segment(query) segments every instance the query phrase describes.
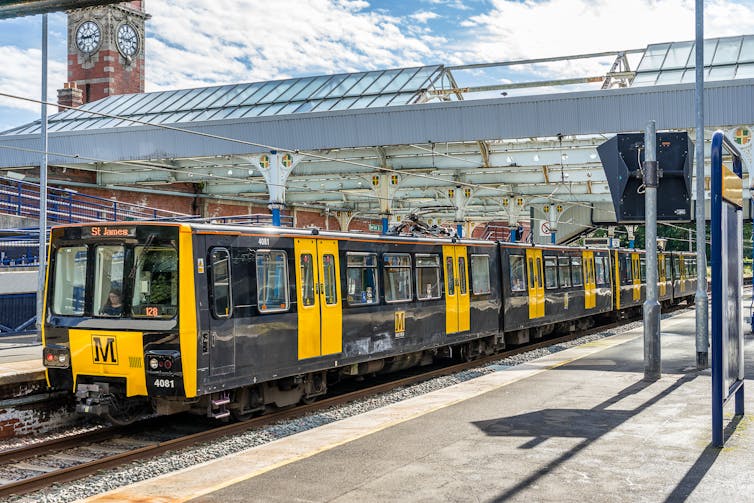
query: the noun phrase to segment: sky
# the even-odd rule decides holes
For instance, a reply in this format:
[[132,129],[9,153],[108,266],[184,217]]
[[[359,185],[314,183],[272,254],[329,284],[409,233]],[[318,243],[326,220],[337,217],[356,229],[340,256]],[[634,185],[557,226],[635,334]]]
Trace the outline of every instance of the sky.
[[[147,23],[146,58],[146,91],[153,91],[337,73],[438,64],[453,65],[505,61],[643,48],[652,43],[691,40],[695,38],[695,0],[272,0],[146,0],[146,10],[152,17]],[[41,94],[41,15],[0,21],[0,93],[38,99]],[[516,81],[579,77],[605,74],[613,60],[601,58],[489,71],[459,72],[460,85],[486,85]],[[754,0],[705,0],[705,38],[754,34]],[[56,101],[56,92],[66,80],[66,16],[60,12],[49,16],[48,100]],[[40,114],[40,104],[0,96],[0,131],[35,120]]]

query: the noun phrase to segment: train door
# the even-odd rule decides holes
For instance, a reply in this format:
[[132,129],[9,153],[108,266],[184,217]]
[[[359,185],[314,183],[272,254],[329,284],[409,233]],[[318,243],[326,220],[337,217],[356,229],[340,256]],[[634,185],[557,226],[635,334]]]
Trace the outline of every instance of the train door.
[[529,307],[529,318],[532,319],[543,317],[545,313],[545,301],[543,279],[543,264],[542,251],[538,249],[527,249],[526,254],[528,277]]
[[635,253],[631,253],[631,276],[633,287],[633,301],[639,301],[641,298],[641,288],[640,265],[640,261],[639,254],[634,252]]
[[594,269],[594,251],[583,251],[583,258],[584,280],[585,304],[585,309],[591,309],[596,307],[596,283]]
[[337,240],[315,239],[295,239],[295,266],[298,313],[298,359],[303,359],[338,353],[342,352],[342,307],[338,245]]
[[208,289],[210,300],[210,313],[208,317],[209,333],[209,346],[210,376],[226,375],[235,371],[235,339],[233,313],[231,268],[230,250],[224,247],[213,247],[209,249],[208,260]]
[[443,252],[445,267],[446,321],[446,335],[470,330],[470,297],[468,279],[468,265],[467,250],[465,246],[455,245],[443,246]]

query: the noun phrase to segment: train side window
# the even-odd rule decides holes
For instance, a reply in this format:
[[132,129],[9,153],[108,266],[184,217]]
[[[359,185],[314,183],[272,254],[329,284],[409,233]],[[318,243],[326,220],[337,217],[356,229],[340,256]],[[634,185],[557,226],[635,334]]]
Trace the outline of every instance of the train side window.
[[220,318],[228,318],[232,315],[230,261],[230,256],[228,250],[223,248],[213,248],[210,253],[210,257],[212,289],[212,311],[215,317]]
[[640,258],[640,280],[643,282],[647,281],[646,280],[646,258]]
[[608,285],[608,264],[606,256],[595,256],[595,284],[598,286],[604,286]]
[[671,260],[670,256],[665,255],[664,263],[665,267],[664,266],[665,277],[666,281],[671,279]]
[[383,276],[385,301],[390,303],[410,301],[412,297],[411,270],[412,265],[410,255],[406,254],[386,254],[383,254]]
[[94,294],[94,316],[118,317],[123,315],[123,285],[124,247],[119,245],[98,245],[95,249]]
[[536,268],[537,288],[541,288],[543,287],[542,272],[542,261],[540,257],[536,257]]
[[328,305],[334,305],[338,303],[337,296],[337,289],[336,272],[334,255],[330,254],[325,254],[323,257],[323,276],[324,274],[323,282],[325,298],[325,303]]
[[622,283],[625,284],[633,284],[632,262],[632,258],[630,254],[624,257],[624,262],[625,266],[622,272],[625,274],[623,274]]
[[569,259],[568,257],[558,257],[559,281],[560,288],[571,287],[571,279]]
[[530,290],[535,288],[535,277],[534,262],[532,258],[528,259],[529,282],[529,288]]
[[487,294],[491,293],[490,275],[489,266],[489,255],[471,255],[470,264],[471,262],[471,272],[472,294],[477,295]]
[[447,295],[451,296],[455,295],[455,279],[454,268],[453,257],[446,257],[446,275],[448,288]]
[[349,305],[360,305],[377,304],[379,301],[377,270],[377,255],[374,253],[364,253],[348,252],[346,258],[347,267],[346,270],[347,292],[347,298]]
[[572,286],[582,286],[583,282],[582,260],[581,257],[571,257],[572,275]]
[[286,311],[289,307],[289,294],[287,253],[281,250],[258,250],[256,258],[257,280],[257,308],[260,313],[272,313]]
[[515,292],[526,291],[525,261],[523,255],[510,255],[510,273],[511,291]]
[[301,294],[301,301],[303,306],[310,306],[314,305],[315,301],[314,274],[313,259],[312,254],[302,254],[300,257]]
[[463,295],[467,294],[468,290],[467,285],[467,278],[466,261],[465,257],[459,257],[458,260],[459,280],[459,284],[460,294]]
[[424,300],[437,299],[441,297],[440,292],[440,260],[438,255],[424,255],[416,254],[415,258],[416,264],[417,299]]
[[[160,318],[171,318],[177,314],[178,304],[178,259],[177,250],[171,246],[145,246],[134,247],[135,260],[133,272],[128,275],[134,277],[131,311],[134,317]],[[229,297],[229,314],[233,307],[232,302]],[[225,264],[229,273],[230,261],[226,260]],[[227,258],[229,258],[228,250],[224,250]],[[229,276],[227,277],[228,286],[230,290]]]
[[57,250],[55,257],[55,283],[52,301],[52,309],[54,313],[60,315],[84,315],[84,299],[87,263],[87,246],[77,246],[75,247],[63,247]]
[[558,287],[557,268],[557,261],[556,257],[548,256],[544,256],[544,265],[545,287],[547,289],[555,289]]

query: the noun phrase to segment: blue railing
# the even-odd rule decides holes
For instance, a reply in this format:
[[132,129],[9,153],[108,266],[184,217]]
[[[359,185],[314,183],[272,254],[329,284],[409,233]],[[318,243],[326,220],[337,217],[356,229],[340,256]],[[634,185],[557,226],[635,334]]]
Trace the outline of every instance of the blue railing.
[[[186,214],[128,203],[80,193],[72,190],[49,187],[47,201],[47,218],[50,223],[80,223],[100,221],[113,221],[175,219],[186,217]],[[0,177],[0,213],[29,218],[39,218],[39,184]]]

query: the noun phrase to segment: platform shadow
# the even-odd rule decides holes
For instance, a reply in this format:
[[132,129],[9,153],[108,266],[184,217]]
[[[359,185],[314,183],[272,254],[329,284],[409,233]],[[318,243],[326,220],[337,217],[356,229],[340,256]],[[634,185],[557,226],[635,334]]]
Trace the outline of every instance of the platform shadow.
[[[506,501],[579,453],[593,442],[634,416],[655,404],[677,389],[695,378],[697,374],[685,374],[664,389],[632,410],[609,410],[608,408],[629,396],[638,393],[654,383],[642,380],[635,383],[603,402],[590,409],[545,409],[515,416],[473,423],[482,431],[491,436],[533,437],[519,448],[526,449],[535,447],[549,438],[583,438],[584,440],[554,459],[541,469],[521,481],[497,497],[493,501]],[[695,487],[711,465],[706,462],[707,458],[703,455],[685,478],[685,487]]]

